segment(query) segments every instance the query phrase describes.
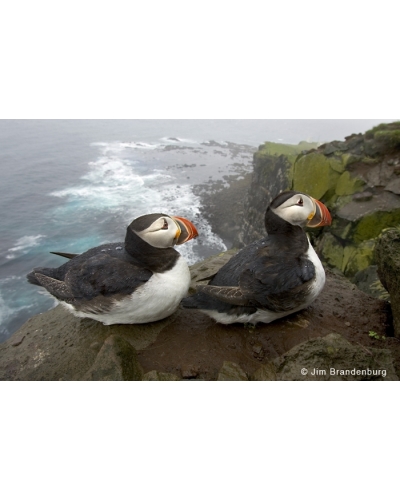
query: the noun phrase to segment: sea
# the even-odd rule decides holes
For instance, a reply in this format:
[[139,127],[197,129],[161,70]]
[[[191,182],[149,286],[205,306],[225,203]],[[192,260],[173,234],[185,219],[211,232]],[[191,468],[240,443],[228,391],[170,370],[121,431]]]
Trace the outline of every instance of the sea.
[[232,175],[238,178],[251,171],[253,154],[259,145],[267,141],[295,144],[303,140],[319,142],[342,140],[353,133],[363,132],[380,123],[395,120],[194,120],[0,120],[0,235],[0,342],[4,342],[30,317],[55,307],[56,301],[40,288],[29,284],[25,275],[36,267],[57,267],[66,261],[50,251],[80,253],[103,243],[124,241],[126,228],[135,217],[146,213],[159,212],[186,217],[198,227],[200,237],[177,248],[190,264],[227,249],[227,245],[200,213],[202,199],[192,191],[198,185],[228,186]]

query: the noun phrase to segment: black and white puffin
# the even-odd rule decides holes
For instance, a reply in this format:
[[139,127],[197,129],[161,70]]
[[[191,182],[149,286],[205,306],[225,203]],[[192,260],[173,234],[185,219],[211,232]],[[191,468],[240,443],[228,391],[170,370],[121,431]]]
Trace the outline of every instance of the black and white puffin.
[[324,269],[303,228],[308,227],[319,227],[331,224],[331,215],[324,204],[308,195],[295,191],[286,191],[278,195],[267,208],[265,218],[266,237],[247,246],[234,256],[218,272],[207,285],[198,285],[196,292],[193,296],[183,299],[182,303],[183,307],[199,309],[220,323],[227,324],[238,322],[255,324],[259,322],[269,323],[305,308],[314,301],[321,291],[325,282],[325,274]]
[[91,318],[107,325],[145,323],[160,320],[172,314],[188,291],[190,280],[190,273],[186,260],[172,247],[184,243],[198,236],[197,228],[186,218],[157,213],[137,217],[127,228],[125,242],[105,244],[91,249],[80,255],[54,252],[71,260],[57,268],[37,268],[27,275],[29,282],[43,287],[76,316],[84,318]]

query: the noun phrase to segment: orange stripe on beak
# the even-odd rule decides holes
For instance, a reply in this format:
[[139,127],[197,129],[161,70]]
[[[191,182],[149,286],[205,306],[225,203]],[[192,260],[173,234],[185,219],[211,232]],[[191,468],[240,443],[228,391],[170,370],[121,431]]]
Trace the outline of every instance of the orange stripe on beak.
[[329,211],[325,205],[320,201],[312,198],[316,205],[316,212],[312,218],[307,224],[308,227],[317,227],[331,225],[332,221],[331,215]]
[[172,218],[176,223],[180,231],[177,231],[176,244],[177,245],[183,244],[191,239],[198,237],[198,233],[197,229],[192,222],[185,218],[177,216],[173,216]]

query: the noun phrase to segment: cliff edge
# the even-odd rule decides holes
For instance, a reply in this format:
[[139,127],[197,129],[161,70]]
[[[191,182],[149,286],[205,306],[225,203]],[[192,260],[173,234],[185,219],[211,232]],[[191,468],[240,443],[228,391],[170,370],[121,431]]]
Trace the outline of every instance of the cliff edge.
[[[368,296],[340,275],[328,271],[326,286],[318,299],[308,309],[271,324],[260,324],[254,327],[240,324],[220,325],[198,311],[180,309],[166,320],[144,325],[119,325],[105,326],[93,320],[76,318],[60,306],[32,318],[6,342],[0,346],[0,380],[253,380],[397,380],[400,375],[400,342],[392,336],[390,312],[385,301]],[[237,250],[231,250],[192,266],[192,286],[199,282],[205,283]]]

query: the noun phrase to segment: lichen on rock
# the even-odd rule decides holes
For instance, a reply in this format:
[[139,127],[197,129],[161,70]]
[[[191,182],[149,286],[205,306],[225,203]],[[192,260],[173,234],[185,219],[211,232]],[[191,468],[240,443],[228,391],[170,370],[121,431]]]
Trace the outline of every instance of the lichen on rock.
[[355,193],[363,190],[365,183],[362,179],[356,177],[352,177],[349,171],[344,171],[337,181],[335,191],[338,196],[342,196],[351,195],[355,194]]
[[313,152],[302,156],[294,163],[293,189],[306,193],[318,199],[328,198],[330,197],[327,193],[333,190],[340,176],[339,172],[331,167],[331,161],[323,154],[317,152]]

